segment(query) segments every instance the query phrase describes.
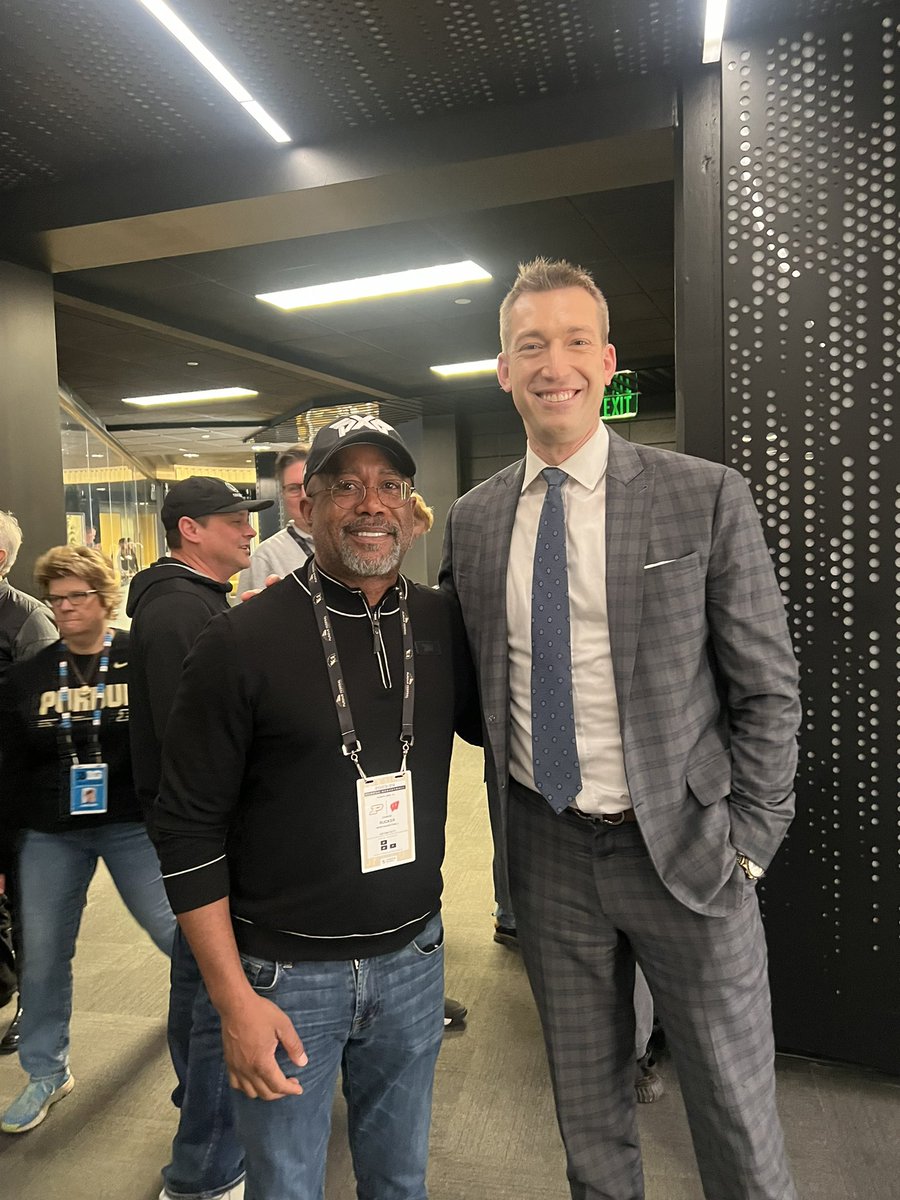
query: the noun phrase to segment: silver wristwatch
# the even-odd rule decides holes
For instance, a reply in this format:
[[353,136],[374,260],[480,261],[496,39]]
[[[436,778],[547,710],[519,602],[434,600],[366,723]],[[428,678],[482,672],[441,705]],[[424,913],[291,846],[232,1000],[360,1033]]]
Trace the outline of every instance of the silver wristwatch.
[[744,854],[737,854],[737,862],[749,880],[755,882],[764,877],[765,873],[764,869]]

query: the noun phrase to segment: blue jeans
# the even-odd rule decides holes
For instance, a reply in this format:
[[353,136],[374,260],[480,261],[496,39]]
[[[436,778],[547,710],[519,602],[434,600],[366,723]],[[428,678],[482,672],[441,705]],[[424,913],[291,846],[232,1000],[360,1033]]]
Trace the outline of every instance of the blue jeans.
[[103,859],[122,898],[135,920],[145,929],[159,949],[168,955],[171,951],[175,923],[161,879],[157,855],[141,823],[114,823],[50,834],[29,830],[24,833],[19,858],[19,890],[21,935],[24,952],[21,969],[21,1001],[23,1009],[19,1053],[21,1065],[31,1078],[61,1082],[68,1072],[69,1032],[72,1004],[72,960],[88,889],[99,859]]
[[[325,1168],[335,1083],[340,1069],[348,1112],[348,1131],[359,1200],[424,1200],[434,1071],[443,1036],[443,927],[438,914],[409,945],[393,953],[357,961],[277,963],[244,956],[244,969],[257,994],[271,999],[290,1017],[301,1038],[310,1062],[298,1069],[278,1047],[277,1060],[283,1072],[300,1080],[304,1093],[267,1102],[234,1092],[238,1126],[246,1151],[247,1174],[245,1200],[323,1200]],[[206,1000],[210,1036],[217,1036],[218,1019]]]
[[[220,1024],[214,1010],[210,1014],[200,971],[186,938],[179,928],[176,932],[172,956],[168,1035],[169,1048],[178,1083],[171,1099],[180,1110],[178,1128],[172,1144],[172,1161],[162,1170],[166,1191],[172,1197],[207,1200],[229,1190],[244,1174],[244,1153],[237,1137],[233,1102],[223,1055]],[[205,1021],[205,1034],[199,1037],[196,1027],[198,1020]]]

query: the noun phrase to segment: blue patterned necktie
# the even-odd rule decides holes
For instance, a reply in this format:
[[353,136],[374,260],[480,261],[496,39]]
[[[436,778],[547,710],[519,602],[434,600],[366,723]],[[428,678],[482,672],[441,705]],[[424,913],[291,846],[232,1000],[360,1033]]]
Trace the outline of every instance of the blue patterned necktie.
[[572,693],[571,643],[567,566],[565,511],[561,487],[569,476],[563,471],[552,467],[541,470],[547,489],[541,512],[534,554],[532,593],[532,743],[535,786],[557,814],[574,802],[582,787],[577,751]]

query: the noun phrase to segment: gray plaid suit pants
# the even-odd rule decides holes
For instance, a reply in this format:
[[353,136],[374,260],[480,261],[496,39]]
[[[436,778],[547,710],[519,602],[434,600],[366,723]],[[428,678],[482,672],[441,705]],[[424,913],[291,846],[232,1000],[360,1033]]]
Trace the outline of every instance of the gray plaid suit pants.
[[557,817],[542,798],[511,780],[508,841],[511,895],[524,959],[542,1023],[573,1200],[642,1200],[644,1193],[634,1094],[634,961],[638,960],[646,976],[676,1064],[706,1200],[796,1200],[775,1103],[774,1056],[765,942],[754,886],[747,880],[745,901],[729,916],[712,918],[690,911],[673,898],[657,876],[637,825],[595,826],[568,812]]

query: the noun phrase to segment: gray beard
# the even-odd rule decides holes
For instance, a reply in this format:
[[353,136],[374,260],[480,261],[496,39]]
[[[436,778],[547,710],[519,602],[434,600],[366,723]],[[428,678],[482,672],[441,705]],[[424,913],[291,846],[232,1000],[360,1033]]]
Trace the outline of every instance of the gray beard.
[[347,544],[341,543],[340,554],[343,565],[356,576],[360,578],[377,577],[394,573],[398,570],[402,557],[402,553],[399,541],[395,536],[391,550],[379,559],[371,559],[359,554]]

